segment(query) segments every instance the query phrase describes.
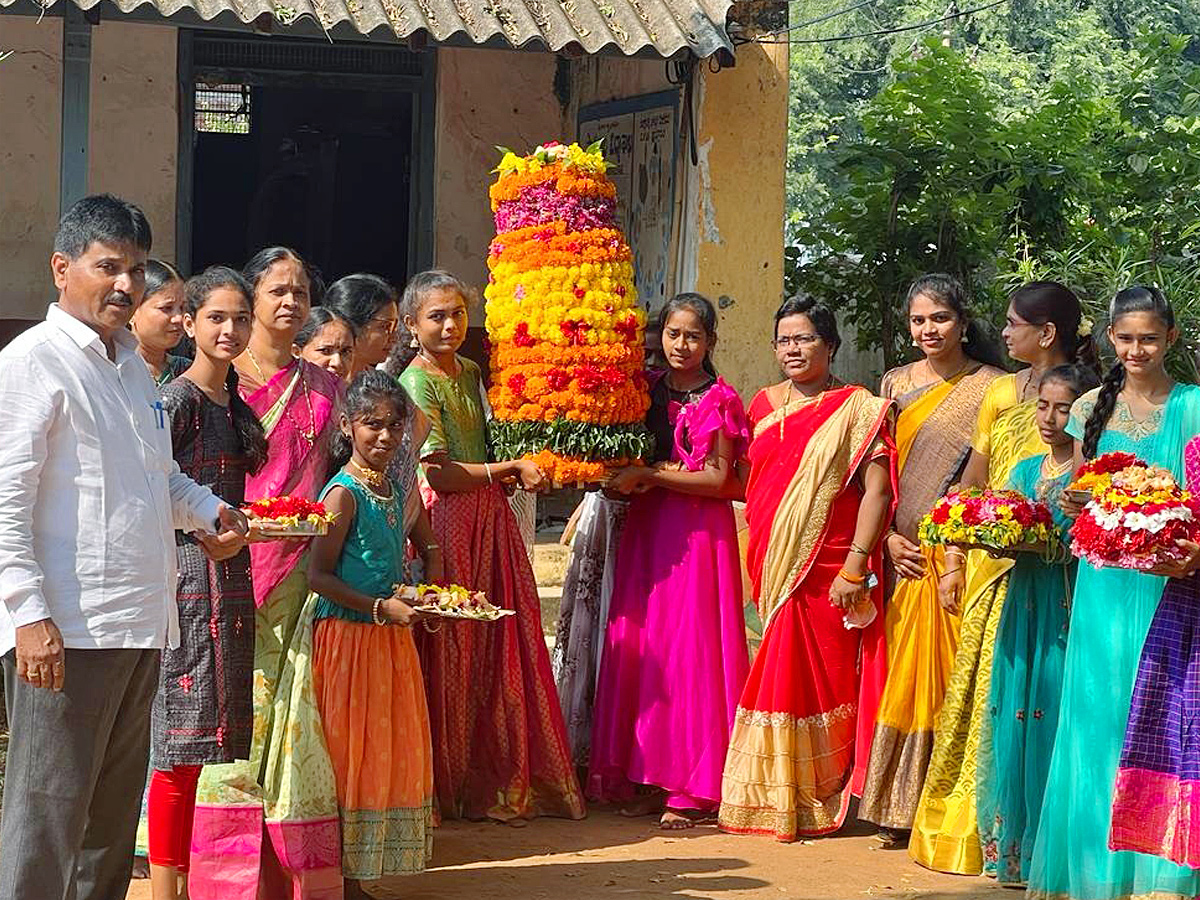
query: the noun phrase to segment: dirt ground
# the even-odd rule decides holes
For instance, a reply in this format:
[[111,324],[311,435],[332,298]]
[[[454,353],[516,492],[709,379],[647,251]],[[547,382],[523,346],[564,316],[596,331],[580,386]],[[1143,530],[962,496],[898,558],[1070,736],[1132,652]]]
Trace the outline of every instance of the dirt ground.
[[[475,823],[451,822],[436,831],[432,867],[422,875],[384,881],[367,887],[379,900],[445,900],[449,898],[603,900],[623,898],[690,898],[694,900],[841,900],[871,897],[919,900],[1001,900],[1018,896],[983,878],[942,875],[919,868],[904,851],[881,849],[870,828],[848,825],[843,835],[786,845],[770,839],[724,835],[709,825],[681,833],[663,833],[652,818],[629,820],[606,810],[593,810],[582,823],[540,818],[524,828]],[[134,882],[128,900],[150,900],[149,884]]]

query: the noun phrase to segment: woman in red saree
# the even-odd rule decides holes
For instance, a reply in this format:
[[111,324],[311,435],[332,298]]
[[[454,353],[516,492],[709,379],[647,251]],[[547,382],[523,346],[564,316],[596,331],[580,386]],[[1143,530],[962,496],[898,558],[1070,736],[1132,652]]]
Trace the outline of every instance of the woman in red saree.
[[775,351],[787,380],[758,392],[748,410],[752,431],[746,513],[749,530],[747,562],[754,595],[764,627],[763,640],[739,703],[724,772],[719,824],[727,832],[772,835],[782,841],[836,831],[844,821],[851,791],[860,789],[886,669],[881,590],[873,573],[880,571],[879,540],[895,509],[895,447],[890,428],[892,404],[857,386],[836,385],[828,369],[840,342],[832,312],[810,300],[795,299],[785,302],[775,316]]

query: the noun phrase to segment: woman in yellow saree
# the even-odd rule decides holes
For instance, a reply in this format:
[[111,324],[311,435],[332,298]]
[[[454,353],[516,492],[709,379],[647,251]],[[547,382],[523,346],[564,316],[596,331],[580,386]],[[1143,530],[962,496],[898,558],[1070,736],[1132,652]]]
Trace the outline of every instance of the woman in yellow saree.
[[998,356],[969,319],[963,286],[950,275],[930,274],[915,280],[908,294],[907,309],[912,342],[923,352],[923,359],[889,371],[882,379],[880,395],[895,402],[900,410],[896,428],[899,476],[899,499],[896,515],[884,544],[890,599],[885,612],[889,676],[879,706],[858,816],[881,826],[883,838],[889,842],[910,828],[933,745],[934,721],[948,682],[958,639],[958,620],[939,606],[936,585],[945,565],[942,553],[916,544],[919,520],[961,475],[971,449],[970,440],[987,386],[1001,373]]
[[[967,554],[950,547],[947,568],[939,583],[939,599],[943,607],[960,618],[959,641],[947,690],[936,723],[933,752],[915,816],[909,847],[910,857],[927,868],[959,874],[978,874],[985,869],[976,818],[976,763],[989,693],[994,644],[1013,560],[993,557],[976,549]],[[1082,314],[1078,299],[1068,288],[1055,282],[1032,282],[1018,289],[1010,299],[1003,335],[1010,357],[1029,364],[1028,369],[993,380],[984,396],[963,486],[1006,487],[1013,466],[1020,460],[1046,452],[1035,421],[1037,389],[1043,371],[1075,360],[1081,349],[1090,349],[1090,337],[1080,337]]]
[[788,300],[776,315],[775,353],[788,379],[758,392],[747,411],[753,428],[747,489],[748,569],[764,628],[762,643],[737,706],[722,781],[719,826],[728,832],[772,835],[781,841],[837,831],[846,816],[854,770],[869,737],[887,662],[879,610],[883,595],[869,576],[879,570],[878,542],[893,512],[895,459],[890,429],[891,404],[860,387],[834,385],[828,367],[839,342],[833,313],[809,300]]

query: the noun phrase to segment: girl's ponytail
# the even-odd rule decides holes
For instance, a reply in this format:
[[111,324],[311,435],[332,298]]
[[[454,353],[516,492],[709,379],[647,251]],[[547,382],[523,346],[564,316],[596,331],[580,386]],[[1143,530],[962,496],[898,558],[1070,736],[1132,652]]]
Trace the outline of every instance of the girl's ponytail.
[[268,445],[264,429],[258,416],[241,397],[239,391],[239,378],[235,367],[231,365],[226,375],[225,384],[229,397],[229,410],[231,422],[238,440],[239,448],[246,461],[248,474],[256,474],[268,460]]
[[1122,363],[1118,362],[1104,375],[1095,405],[1086,422],[1082,447],[1082,455],[1086,461],[1095,457],[1099,441],[1114,411],[1117,398],[1124,385],[1125,379],[1125,369]]

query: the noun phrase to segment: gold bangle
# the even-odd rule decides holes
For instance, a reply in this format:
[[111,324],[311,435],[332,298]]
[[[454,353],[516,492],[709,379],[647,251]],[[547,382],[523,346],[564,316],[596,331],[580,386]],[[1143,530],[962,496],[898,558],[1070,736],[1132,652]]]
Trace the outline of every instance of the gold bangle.
[[839,571],[838,576],[849,583],[855,585],[860,585],[866,582],[867,578],[867,575],[856,576],[849,573],[843,568]]

